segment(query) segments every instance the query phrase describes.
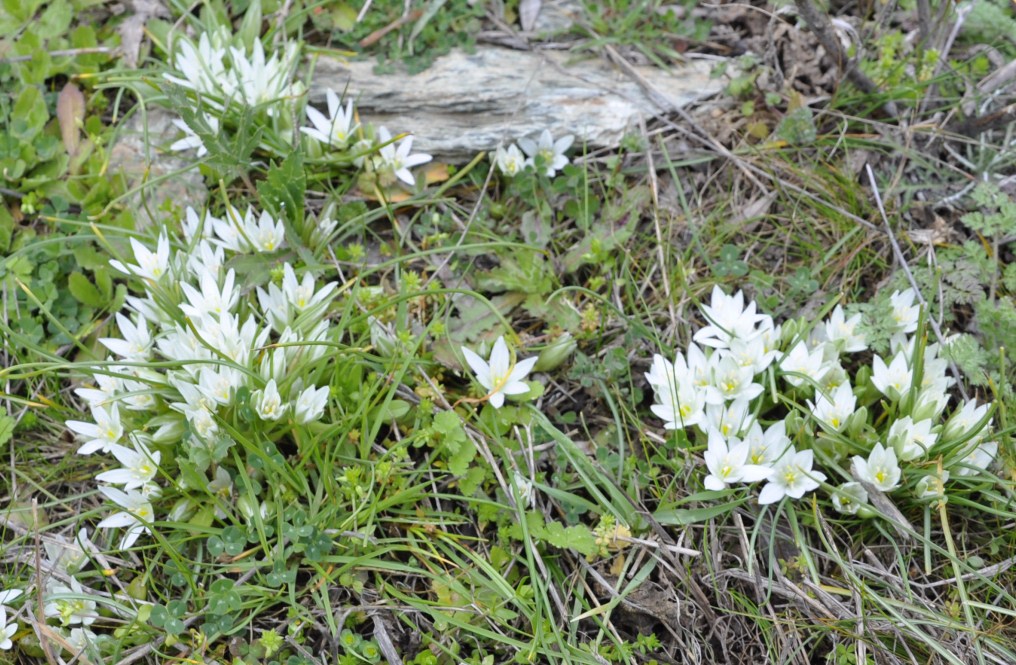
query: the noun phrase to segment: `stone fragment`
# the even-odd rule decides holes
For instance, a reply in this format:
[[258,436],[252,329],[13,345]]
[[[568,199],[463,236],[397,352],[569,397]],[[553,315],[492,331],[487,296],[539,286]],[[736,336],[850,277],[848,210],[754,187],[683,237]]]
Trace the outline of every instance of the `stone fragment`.
[[687,106],[721,91],[724,80],[710,77],[711,64],[696,60],[675,66],[670,72],[651,66],[631,66],[626,72],[595,56],[553,51],[520,51],[494,46],[481,46],[473,54],[457,50],[435,60],[430,68],[413,76],[403,72],[387,75],[374,74],[374,60],[346,61],[322,57],[316,62],[310,93],[312,103],[323,105],[325,89],[344,91],[356,100],[362,119],[401,132],[412,132],[416,138],[413,148],[446,159],[464,159],[525,136],[536,138],[546,128],[555,136],[574,133],[579,149],[617,148],[626,133],[638,127],[639,120]]
[[[136,222],[142,228],[160,220],[159,209],[167,199],[180,208],[191,206],[201,210],[208,195],[202,175],[194,165],[194,151],[177,154],[169,151],[169,146],[182,134],[171,122],[176,116],[165,110],[149,104],[146,115],[139,109],[121,128],[110,154],[110,172],[114,175],[120,172],[126,179],[128,188],[132,190],[145,183],[144,187],[129,198],[126,204],[136,211]],[[146,143],[146,120],[147,124],[147,148]]]

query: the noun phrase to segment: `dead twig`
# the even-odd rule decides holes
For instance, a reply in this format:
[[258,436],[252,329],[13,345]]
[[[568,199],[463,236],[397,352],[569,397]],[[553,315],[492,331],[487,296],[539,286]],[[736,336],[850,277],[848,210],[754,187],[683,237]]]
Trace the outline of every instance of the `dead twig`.
[[[794,0],[799,14],[805,21],[828,54],[832,58],[846,78],[864,93],[876,95],[882,93],[881,89],[865,74],[858,68],[856,62],[848,58],[835,34],[832,24],[826,13],[819,9],[809,0]],[[882,107],[886,114],[894,118],[898,118],[898,111],[893,101],[886,101]]]
[[375,44],[389,33],[402,27],[408,23],[416,20],[422,16],[423,11],[418,9],[400,17],[386,26],[376,30],[366,37],[360,40],[359,44],[362,48],[366,48]]

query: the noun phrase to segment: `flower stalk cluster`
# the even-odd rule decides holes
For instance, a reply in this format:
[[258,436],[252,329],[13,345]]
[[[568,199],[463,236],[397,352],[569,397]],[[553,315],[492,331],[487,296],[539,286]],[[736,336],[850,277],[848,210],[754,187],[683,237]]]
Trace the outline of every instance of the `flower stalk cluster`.
[[[305,88],[292,78],[300,57],[297,43],[290,43],[269,56],[258,38],[248,46],[224,27],[200,34],[196,43],[185,37],[176,38],[171,63],[173,70],[164,75],[165,80],[190,93],[187,97],[193,112],[200,115],[213,133],[236,127],[240,113],[266,114],[266,125],[275,129],[273,140],[265,141],[261,147],[271,152],[289,154],[294,129],[288,124],[304,102]],[[357,166],[376,176],[381,185],[387,187],[399,182],[412,187],[417,183],[411,169],[431,161],[431,155],[412,152],[414,137],[408,134],[394,137],[387,128],[361,124],[352,100],[342,101],[333,90],[325,90],[326,113],[310,105],[304,109],[310,126],[300,126],[298,134],[306,137],[328,160]],[[197,129],[181,118],[172,123],[185,134],[169,146],[173,151],[195,150],[199,159],[209,152]]]
[[694,332],[691,344],[671,360],[657,354],[646,377],[656,396],[651,411],[671,430],[683,430],[706,442],[704,488],[718,491],[745,484],[764,483],[758,496],[759,504],[773,504],[785,498],[799,499],[837,477],[843,481],[838,486],[826,484],[833,507],[844,514],[856,514],[867,504],[870,490],[886,493],[905,492],[916,498],[945,500],[951,479],[985,473],[997,456],[998,444],[992,439],[989,406],[970,399],[949,411],[949,388],[954,384],[938,344],[926,344],[920,333],[921,312],[911,289],[891,295],[893,333],[890,358],[877,355],[852,378],[842,363],[844,356],[867,351],[860,314],[848,317],[840,305],[805,335],[799,325],[778,326],[739,292],[730,297],[715,286],[710,303],[701,308],[707,324]]
[[[96,476],[99,491],[116,508],[97,527],[122,530],[121,549],[129,548],[151,529],[166,489],[180,499],[172,511],[173,519],[183,519],[198,507],[186,496],[218,484],[215,497],[231,497],[233,477],[226,452],[235,444],[234,434],[244,421],[241,414],[249,407],[260,431],[278,431],[315,422],[326,413],[329,387],[316,385],[306,378],[323,357],[333,336],[326,311],[335,293],[335,283],[319,286],[310,271],[299,276],[293,264],[283,263],[276,280],[246,293],[228,262],[236,256],[275,251],[287,245],[285,225],[268,214],[229,208],[223,219],[188,209],[182,231],[173,237],[163,231],[154,250],[132,239],[133,262],[113,260],[111,266],[136,280],[141,292],[127,298],[127,309],[115,316],[119,335],[99,339],[110,355],[93,373],[94,384],[76,388],[76,394],[87,404],[92,419],[67,421],[67,426],[80,440],[79,455],[107,454],[115,464]],[[167,457],[191,467],[186,482],[163,466]],[[205,488],[189,486],[203,476]]]

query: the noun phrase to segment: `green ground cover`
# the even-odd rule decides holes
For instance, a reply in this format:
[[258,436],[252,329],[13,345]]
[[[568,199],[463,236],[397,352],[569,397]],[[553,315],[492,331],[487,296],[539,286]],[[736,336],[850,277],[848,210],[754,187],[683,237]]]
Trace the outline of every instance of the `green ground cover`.
[[[94,0],[4,0],[0,12],[1,441],[7,454],[0,490],[0,662],[378,663],[823,663],[1016,663],[1013,407],[1011,348],[1016,342],[1016,217],[1011,66],[1016,20],[1002,1],[821,8],[855,73],[837,69],[806,3],[699,6],[635,0],[580,4],[572,26],[529,42],[670,67],[685,57],[712,56],[728,89],[706,108],[652,119],[613,151],[592,151],[569,136],[529,135],[465,163],[448,164],[419,152],[407,127],[381,127],[336,89],[321,106],[307,103],[308,61],[322,51],[376,59],[378,77],[396,66],[422,71],[447,50],[512,37],[538,2],[137,2],[125,12]],[[170,143],[149,148],[187,160],[181,172],[137,181],[113,173],[114,147],[132,116],[168,110],[178,131]],[[156,185],[196,171],[209,190],[198,208],[150,196]]]

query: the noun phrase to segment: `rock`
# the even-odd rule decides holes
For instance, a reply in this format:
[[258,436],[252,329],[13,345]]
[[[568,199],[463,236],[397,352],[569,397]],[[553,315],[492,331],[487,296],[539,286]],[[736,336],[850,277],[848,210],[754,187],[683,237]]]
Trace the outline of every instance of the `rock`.
[[471,54],[458,50],[437,59],[430,68],[418,74],[376,75],[373,61],[341,61],[321,56],[316,65],[309,93],[312,103],[323,104],[325,90],[345,91],[356,100],[362,120],[415,134],[414,148],[447,159],[468,158],[524,136],[535,138],[546,128],[556,137],[574,133],[578,148],[616,148],[626,133],[638,125],[638,120],[684,107],[721,91],[724,81],[710,77],[711,64],[695,60],[666,71],[650,66],[633,66],[626,72],[592,55],[580,60],[575,54],[553,51],[520,51],[485,45]]
[[[137,227],[143,228],[160,220],[159,209],[167,199],[180,208],[192,206],[200,210],[209,195],[202,176],[194,164],[193,152],[176,154],[167,149],[182,134],[171,122],[176,116],[163,109],[149,105],[145,116],[139,110],[123,125],[111,150],[110,167],[112,174],[123,173],[131,190],[146,182],[145,187],[131,196],[126,202],[136,213]],[[148,146],[146,150],[145,122],[147,118]]]

